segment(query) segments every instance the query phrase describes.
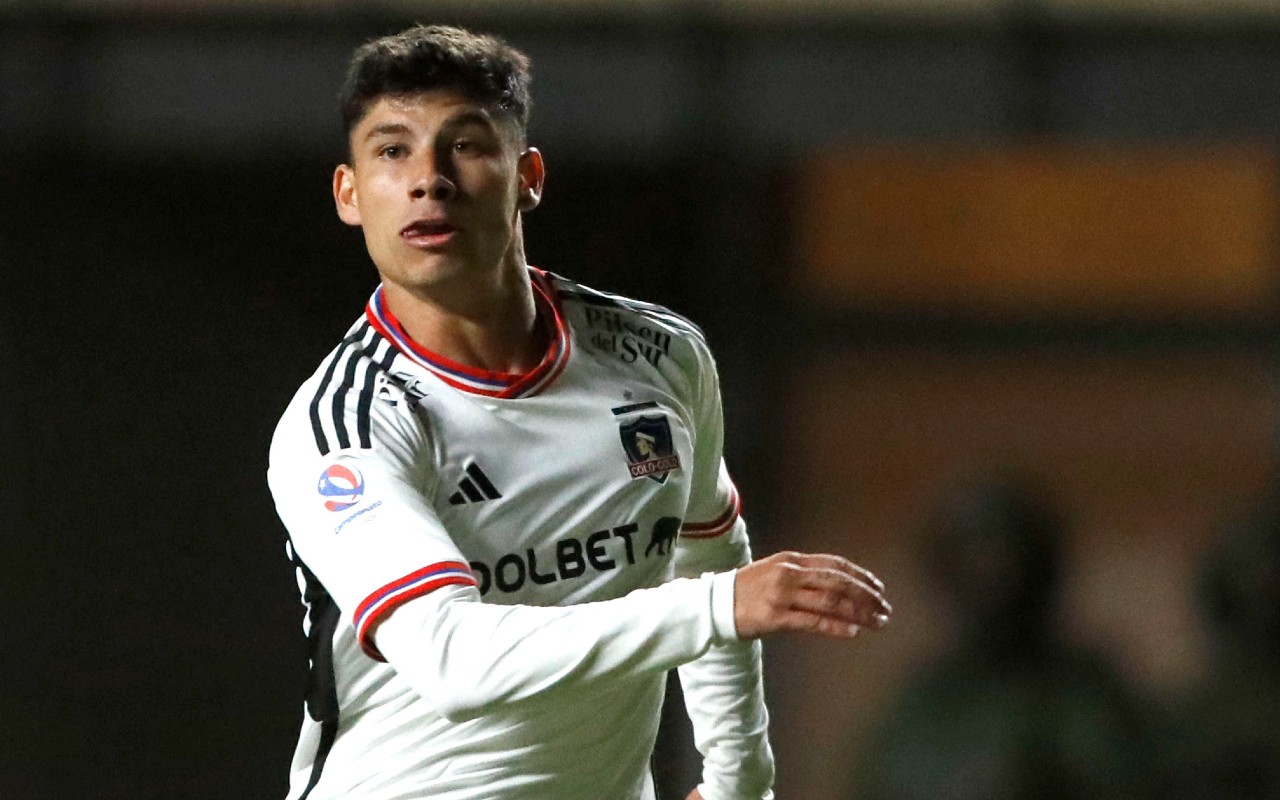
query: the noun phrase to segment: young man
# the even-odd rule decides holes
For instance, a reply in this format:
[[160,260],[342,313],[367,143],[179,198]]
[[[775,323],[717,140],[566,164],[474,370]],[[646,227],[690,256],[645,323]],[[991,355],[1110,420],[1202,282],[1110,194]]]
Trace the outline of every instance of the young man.
[[527,58],[496,39],[452,28],[420,26],[356,50],[341,102],[349,139],[349,162],[336,168],[333,189],[339,217],[362,231],[382,282],[359,319],[286,409],[272,442],[269,478],[307,607],[311,673],[303,728],[292,769],[290,799],[629,800],[653,797],[648,767],[667,671],[678,666],[704,765],[703,780],[690,799],[771,798],[773,773],[756,638],[788,629],[844,638],[886,624],[890,610],[876,578],[840,557],[784,553],[752,563],[737,493],[723,465],[721,409],[715,365],[698,328],[666,309],[593,291],[525,264],[520,216],[537,206],[545,183],[542,156],[524,142],[529,102]]

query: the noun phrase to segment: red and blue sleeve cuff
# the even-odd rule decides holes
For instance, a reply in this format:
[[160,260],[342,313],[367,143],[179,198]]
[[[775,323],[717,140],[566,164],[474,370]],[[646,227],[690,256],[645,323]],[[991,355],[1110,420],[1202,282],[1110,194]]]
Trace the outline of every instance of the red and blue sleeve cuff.
[[466,563],[454,561],[438,563],[425,567],[388,584],[371,593],[359,606],[354,614],[353,621],[358,643],[366,654],[378,661],[386,660],[374,645],[371,635],[376,626],[402,604],[446,585],[460,585],[473,586],[477,583]]

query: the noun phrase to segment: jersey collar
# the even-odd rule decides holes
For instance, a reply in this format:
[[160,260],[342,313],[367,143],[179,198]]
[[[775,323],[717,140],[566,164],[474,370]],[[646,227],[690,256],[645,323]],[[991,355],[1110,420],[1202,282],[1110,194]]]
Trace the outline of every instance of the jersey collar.
[[461,364],[428,350],[412,340],[385,304],[383,287],[379,285],[366,305],[366,316],[371,325],[401,353],[416,364],[432,373],[450,386],[469,393],[498,398],[528,397],[539,393],[554,381],[563,369],[570,355],[570,335],[551,279],[545,271],[530,266],[530,275],[539,322],[551,335],[551,341],[540,363],[526,373],[506,373],[483,370]]

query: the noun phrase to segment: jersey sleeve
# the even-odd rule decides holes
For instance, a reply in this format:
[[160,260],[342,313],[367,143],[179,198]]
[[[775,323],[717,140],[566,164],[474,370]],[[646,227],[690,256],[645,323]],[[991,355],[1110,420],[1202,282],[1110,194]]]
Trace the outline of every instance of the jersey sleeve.
[[[683,542],[716,540],[725,537],[745,553],[745,530],[740,528],[742,501],[723,461],[723,415],[715,365],[708,353],[702,362],[700,381],[700,394],[696,406],[698,416],[695,425],[694,477],[685,519],[681,528],[680,537]],[[722,568],[739,566],[735,563]]]
[[[360,646],[371,657],[382,660],[370,632],[399,605],[447,585],[474,586],[476,582],[465,559],[422,494],[436,480],[418,454],[432,447],[429,432],[406,404],[354,403],[354,408],[322,391],[304,407],[300,399],[286,413],[273,441],[268,477],[278,513],[287,528],[294,553],[319,579],[354,626]],[[334,416],[333,426],[361,434],[349,436],[326,435],[323,416]]]
[[426,500],[436,479],[423,453],[434,446],[428,427],[405,404],[357,403],[335,422],[365,432],[348,446],[326,452],[306,404],[298,400],[287,412],[274,438],[268,480],[296,554],[332,595],[369,658],[384,660],[445,718],[456,721],[477,717],[496,707],[612,679],[664,671],[701,655],[715,642],[735,638],[735,631],[713,612],[731,602],[731,575],[674,581],[612,600],[564,607],[502,606],[483,603],[466,560]]
[[[760,641],[733,641],[718,642],[699,658],[680,666],[678,670],[696,745],[703,757],[703,772],[699,790],[705,800],[768,800],[773,797],[774,762],[768,735],[769,718],[764,699]],[[741,500],[723,460],[723,416],[717,371],[709,352],[702,352],[694,460],[695,474],[688,509],[676,550],[676,575],[688,577],[711,572],[732,576],[735,569],[750,562],[751,555],[746,526],[741,513]]]

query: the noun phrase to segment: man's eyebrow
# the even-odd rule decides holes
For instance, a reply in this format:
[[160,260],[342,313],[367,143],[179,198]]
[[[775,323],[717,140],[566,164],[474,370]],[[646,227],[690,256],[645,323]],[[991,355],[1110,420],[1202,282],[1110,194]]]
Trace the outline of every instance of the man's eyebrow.
[[410,129],[407,125],[400,123],[384,123],[375,126],[368,131],[364,138],[367,140],[384,135],[406,135],[410,133]]
[[490,116],[478,110],[471,110],[462,112],[448,120],[443,128],[455,129],[469,125],[474,124],[483,126],[492,130],[496,130],[496,125]]

